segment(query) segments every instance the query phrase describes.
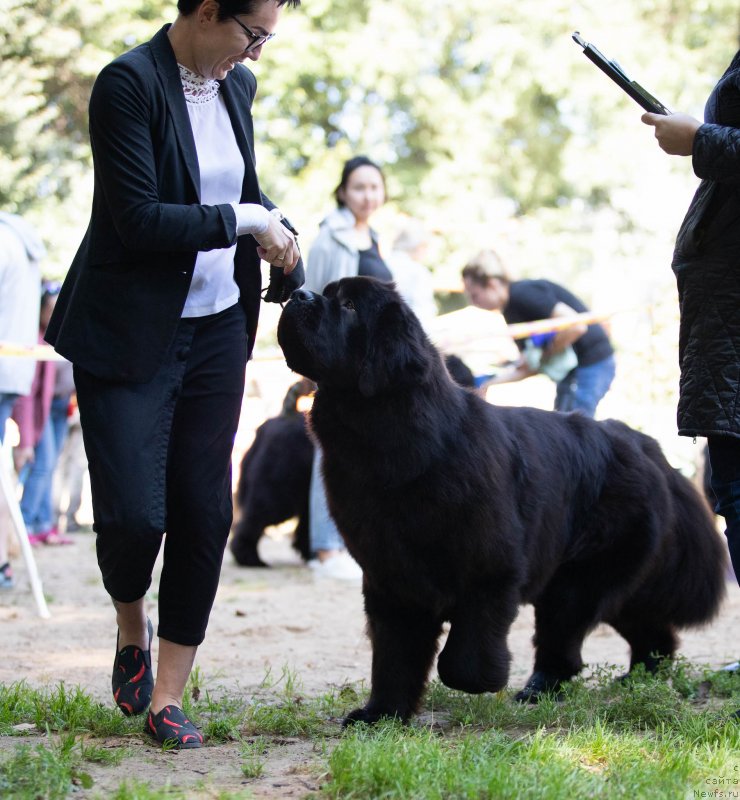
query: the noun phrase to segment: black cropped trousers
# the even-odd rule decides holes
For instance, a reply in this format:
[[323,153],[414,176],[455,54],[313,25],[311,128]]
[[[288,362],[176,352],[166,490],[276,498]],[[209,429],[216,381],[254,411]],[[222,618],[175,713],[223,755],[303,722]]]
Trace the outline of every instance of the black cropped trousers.
[[114,600],[130,603],[143,597],[150,586],[164,536],[164,549],[158,594],[159,616],[158,636],[180,645],[199,645],[203,640],[218,584],[223,555],[232,520],[231,457],[242,402],[247,349],[246,319],[240,304],[218,314],[181,320],[167,357],[153,379],[145,384],[105,381],[77,367],[74,371],[83,436],[89,464],[97,555],[104,586]]
[[727,526],[725,532],[727,539],[730,557],[737,582],[740,584],[740,438],[733,436],[708,436],[707,439],[711,469],[711,486],[717,501],[714,511],[724,517]]

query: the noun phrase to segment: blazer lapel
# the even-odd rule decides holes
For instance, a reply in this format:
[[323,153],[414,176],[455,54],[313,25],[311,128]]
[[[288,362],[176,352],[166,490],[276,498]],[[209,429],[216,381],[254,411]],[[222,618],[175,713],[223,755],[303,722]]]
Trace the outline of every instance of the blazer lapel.
[[234,80],[230,80],[228,75],[224,80],[220,81],[220,85],[225,104],[229,114],[237,143],[244,160],[245,171],[242,192],[242,202],[261,202],[259,189],[255,167],[255,160],[253,150],[253,142],[247,132],[242,109],[248,107],[246,97],[241,105],[238,98],[239,88]]
[[199,200],[201,196],[200,187],[200,176],[196,148],[181,82],[178,65],[167,35],[168,23],[151,39],[150,44],[159,76],[163,86],[169,111],[173,119],[175,132],[189,176]]

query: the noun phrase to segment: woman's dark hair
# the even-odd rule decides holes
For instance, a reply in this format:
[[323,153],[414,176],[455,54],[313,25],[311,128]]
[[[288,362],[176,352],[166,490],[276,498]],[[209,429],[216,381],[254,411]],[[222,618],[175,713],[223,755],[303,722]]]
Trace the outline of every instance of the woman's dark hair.
[[[266,0],[216,0],[219,6],[218,20],[224,20],[234,15],[251,13],[260,2],[266,2]],[[183,16],[187,16],[194,12],[203,0],[178,0],[177,7],[179,13]],[[299,7],[301,0],[277,0],[278,7],[285,5],[292,7]]]
[[345,162],[342,172],[340,182],[334,191],[334,196],[338,207],[341,208],[346,205],[340,198],[340,192],[345,189],[350,176],[355,170],[361,167],[366,166],[372,167],[378,171],[382,180],[384,189],[386,188],[385,179],[382,168],[368,157],[363,155],[358,155]]

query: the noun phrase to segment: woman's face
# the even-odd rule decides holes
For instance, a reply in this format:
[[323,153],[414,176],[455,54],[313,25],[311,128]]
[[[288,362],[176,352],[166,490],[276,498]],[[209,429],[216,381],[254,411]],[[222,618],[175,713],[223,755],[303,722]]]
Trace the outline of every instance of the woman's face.
[[256,62],[260,57],[264,43],[254,46],[257,37],[266,37],[274,33],[282,10],[275,0],[258,0],[253,11],[248,14],[238,14],[220,21],[217,15],[218,7],[214,0],[206,0],[195,13],[198,17],[198,31],[197,42],[194,42],[194,58],[197,72],[207,78],[223,80],[237,63],[241,63],[248,59]]
[[338,193],[339,198],[352,213],[358,222],[366,222],[375,211],[382,206],[385,200],[385,192],[382,175],[377,168],[367,165],[362,165],[351,172],[344,187]]

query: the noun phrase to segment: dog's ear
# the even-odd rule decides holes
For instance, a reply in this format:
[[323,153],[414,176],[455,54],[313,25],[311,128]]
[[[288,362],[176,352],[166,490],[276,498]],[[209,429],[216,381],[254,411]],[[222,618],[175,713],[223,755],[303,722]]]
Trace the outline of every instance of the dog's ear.
[[339,281],[332,281],[323,288],[322,295],[327,298],[331,299],[335,297],[338,291]]
[[372,329],[368,331],[368,345],[366,355],[360,367],[358,382],[358,387],[362,396],[371,397],[391,387],[398,388],[425,380],[435,360],[431,356],[431,346],[418,320],[411,310],[401,300],[393,300],[383,307]]

